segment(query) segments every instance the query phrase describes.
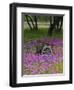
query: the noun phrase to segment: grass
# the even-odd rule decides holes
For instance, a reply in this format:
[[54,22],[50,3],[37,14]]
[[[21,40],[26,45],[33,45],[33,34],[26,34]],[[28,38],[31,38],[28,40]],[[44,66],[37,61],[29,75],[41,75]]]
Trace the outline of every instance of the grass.
[[34,40],[40,39],[46,37],[50,38],[48,39],[54,38],[58,38],[62,39],[63,35],[62,36],[62,32],[57,33],[59,32],[55,33],[57,32],[53,32],[53,35],[52,36],[48,36],[48,29],[42,28],[38,29],[40,30],[32,30],[32,31],[28,29],[25,29],[24,32],[24,39],[25,41]]
[[53,74],[59,73],[63,73],[63,62],[56,64],[55,62],[48,70],[43,73],[46,74],[44,73],[49,74],[55,73]]

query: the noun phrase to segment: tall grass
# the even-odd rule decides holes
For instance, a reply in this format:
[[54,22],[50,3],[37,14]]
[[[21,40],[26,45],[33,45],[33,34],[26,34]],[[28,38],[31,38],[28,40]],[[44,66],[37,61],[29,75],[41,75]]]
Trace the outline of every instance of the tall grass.
[[42,28],[38,29],[40,30],[33,30],[27,29],[23,30],[24,32],[24,39],[25,41],[34,40],[45,38],[50,38],[48,39],[54,38],[58,38],[62,39],[63,37],[63,36],[62,32],[53,32],[53,35],[51,36],[48,35],[48,29]]

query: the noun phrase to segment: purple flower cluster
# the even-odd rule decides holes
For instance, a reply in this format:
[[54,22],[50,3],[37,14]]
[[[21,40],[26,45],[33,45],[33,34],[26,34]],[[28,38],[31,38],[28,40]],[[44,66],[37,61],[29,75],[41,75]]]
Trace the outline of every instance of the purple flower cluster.
[[63,46],[63,41],[60,39],[54,39],[50,40],[49,44],[51,45],[58,46]]
[[50,40],[39,40],[35,41],[37,40],[29,42],[27,46],[30,48],[34,47],[40,43],[49,43],[49,45],[53,45],[53,50],[52,48],[53,52],[52,54],[37,54],[29,52],[26,52],[26,54],[24,50],[23,58],[23,62],[24,74],[31,75],[37,74],[41,74],[45,73],[43,74],[49,73],[49,69],[55,64],[59,63],[63,61],[63,47],[60,46],[63,46],[63,41],[59,39],[54,39]]
[[63,46],[63,41],[60,39],[50,39],[52,40],[46,39],[42,39],[40,40],[34,40],[27,43],[26,47],[31,48],[34,46],[35,46],[41,43],[44,44],[52,45],[57,46]]

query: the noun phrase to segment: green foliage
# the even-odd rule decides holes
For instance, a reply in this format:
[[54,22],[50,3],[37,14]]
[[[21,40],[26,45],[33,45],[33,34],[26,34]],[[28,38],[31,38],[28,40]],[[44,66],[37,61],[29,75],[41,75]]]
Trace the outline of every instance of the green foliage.
[[37,30],[39,31],[34,30],[32,31],[28,29],[25,29],[24,32],[24,40],[27,40],[25,41],[30,40],[37,40],[37,39],[45,37],[47,34],[47,30],[43,29]]
[[28,29],[25,29],[24,32],[24,40],[27,41],[31,40],[35,40],[48,37],[49,39],[54,38],[61,38],[62,40],[63,37],[62,32],[56,32],[58,33],[55,32],[54,31],[52,36],[47,35],[48,31],[48,30],[44,28],[40,28],[38,31],[34,30],[32,31]]
[[[36,15],[37,18],[39,22],[49,22],[50,20],[50,16],[40,15]],[[29,16],[30,18],[28,18],[30,22],[30,19],[31,18],[34,20],[34,15],[26,15]],[[24,21],[26,21],[26,16],[25,14],[24,17]]]

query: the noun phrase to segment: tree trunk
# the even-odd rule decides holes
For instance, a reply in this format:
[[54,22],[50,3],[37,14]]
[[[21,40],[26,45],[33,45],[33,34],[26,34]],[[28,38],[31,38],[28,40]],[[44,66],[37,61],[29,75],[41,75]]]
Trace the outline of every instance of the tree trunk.
[[29,21],[28,16],[29,15],[24,16],[26,17],[27,22],[30,29],[30,30],[34,30],[33,29]]
[[35,25],[35,29],[38,30],[37,18],[38,17],[34,16]]
[[33,30],[34,30],[35,26],[34,24],[34,20],[32,19],[33,18],[28,15],[26,15],[26,19],[30,29]]

